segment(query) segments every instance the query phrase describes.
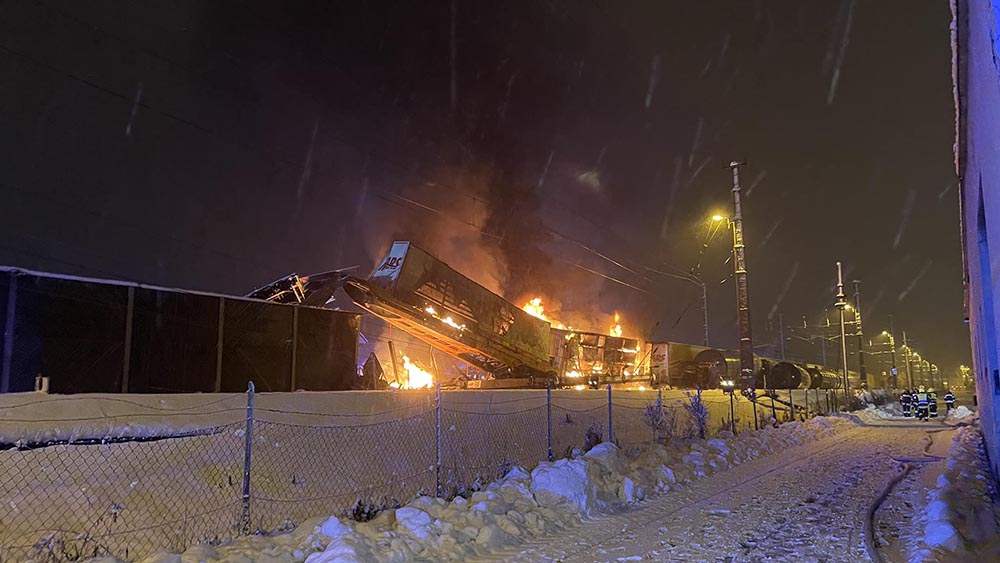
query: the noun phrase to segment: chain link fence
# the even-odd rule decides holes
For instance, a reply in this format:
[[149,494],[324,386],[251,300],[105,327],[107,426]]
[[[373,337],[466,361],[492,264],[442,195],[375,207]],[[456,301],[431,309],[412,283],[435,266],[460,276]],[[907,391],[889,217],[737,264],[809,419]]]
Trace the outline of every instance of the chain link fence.
[[[384,509],[398,507],[418,495],[434,495],[450,498],[479,490],[517,465],[531,470],[542,460],[562,458],[610,439],[625,450],[654,440],[649,410],[661,412],[660,439],[688,438],[696,433],[681,393],[665,399],[656,392],[577,392],[573,390],[497,392],[438,392],[429,394],[373,393],[368,402],[392,407],[382,412],[326,413],[321,394],[261,395],[279,407],[219,408],[224,398],[207,404],[221,423],[169,435],[78,439],[0,444],[0,561],[67,561],[106,554],[133,561],[161,548],[176,553],[198,543],[218,543],[243,533],[269,533],[290,530],[309,517],[336,515],[366,520]],[[341,401],[361,401],[362,394],[328,394]],[[178,425],[190,424],[193,412],[177,412]],[[713,411],[716,426],[725,421]],[[306,405],[302,411],[289,410],[295,405]]]

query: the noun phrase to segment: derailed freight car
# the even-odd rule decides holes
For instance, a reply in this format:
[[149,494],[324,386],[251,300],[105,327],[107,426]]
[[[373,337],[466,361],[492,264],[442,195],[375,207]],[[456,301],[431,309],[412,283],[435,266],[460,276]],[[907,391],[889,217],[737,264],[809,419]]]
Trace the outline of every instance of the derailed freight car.
[[345,291],[361,307],[403,331],[437,348],[490,374],[498,381],[506,381],[506,386],[543,386],[557,383],[557,371],[553,366],[550,352],[551,330],[549,323],[531,315],[463,275],[408,241],[396,241],[368,279],[348,278],[344,286]]
[[634,381],[646,381],[650,379],[648,371],[643,369],[643,363],[640,354],[642,347],[639,339],[588,332],[552,328],[550,345],[551,363],[556,368],[561,386],[574,386],[584,385],[592,387],[610,383],[628,383]]

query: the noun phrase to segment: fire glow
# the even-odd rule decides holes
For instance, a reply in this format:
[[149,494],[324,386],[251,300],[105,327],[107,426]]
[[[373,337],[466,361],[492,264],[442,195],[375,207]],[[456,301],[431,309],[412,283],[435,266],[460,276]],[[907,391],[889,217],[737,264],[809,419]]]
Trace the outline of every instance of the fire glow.
[[522,308],[523,310],[531,315],[546,321],[550,323],[554,329],[566,329],[567,327],[563,324],[547,317],[544,312],[544,306],[540,297],[535,297],[527,302]]
[[425,312],[426,312],[441,322],[461,331],[463,331],[467,328],[465,324],[458,324],[451,316],[443,317],[438,316],[437,311],[431,306],[425,307]]
[[432,374],[424,370],[414,363],[406,355],[402,356],[404,369],[406,370],[408,378],[407,382],[400,387],[404,389],[425,389],[432,388],[434,384],[434,380]]
[[614,324],[610,327],[609,331],[609,335],[615,337],[623,337],[623,331],[620,320],[621,321],[619,313],[616,312],[614,316]]

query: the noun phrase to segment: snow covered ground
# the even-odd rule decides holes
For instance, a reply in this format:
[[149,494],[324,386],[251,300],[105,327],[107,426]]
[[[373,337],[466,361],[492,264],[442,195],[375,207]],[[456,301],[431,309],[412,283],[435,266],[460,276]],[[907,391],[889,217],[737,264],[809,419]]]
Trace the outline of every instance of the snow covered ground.
[[[291,533],[246,536],[137,559],[149,563],[264,561],[322,563],[356,561],[588,561],[649,560],[702,561],[865,561],[876,548],[885,561],[948,561],[949,537],[959,537],[959,552],[981,550],[986,509],[972,513],[953,502],[925,519],[927,503],[955,498],[958,504],[985,497],[978,489],[965,496],[963,483],[983,469],[967,469],[974,460],[968,437],[952,449],[951,476],[944,477],[949,443],[975,417],[966,409],[924,424],[903,418],[890,407],[742,432],[738,437],[724,431],[709,440],[675,439],[666,446],[628,441],[624,450],[605,442],[584,454],[575,450],[568,459],[540,463],[531,472],[516,467],[485,489],[450,501],[420,496],[400,508],[384,510],[367,523],[329,517],[339,511],[310,509],[306,514],[323,516],[304,521]],[[560,415],[559,421],[581,426],[586,408],[574,407],[571,416]],[[488,409],[523,407],[523,401],[491,402]],[[625,403],[616,412],[639,412]],[[504,436],[484,436],[486,446]],[[965,525],[971,513],[978,527]],[[259,518],[268,507],[255,505]],[[942,488],[930,499],[928,490]],[[239,506],[224,506],[233,513]]]
[[[421,496],[400,509],[383,511],[373,521],[362,523],[326,518],[307,521],[291,534],[243,537],[225,546],[198,546],[179,554],[159,553],[142,560],[146,563],[259,561],[326,563],[356,561],[464,561],[479,557],[527,557],[521,560],[555,560],[538,550],[541,541],[592,534],[591,528],[611,515],[645,514],[644,507],[655,505],[671,506],[672,495],[691,495],[699,483],[722,482],[705,477],[765,456],[777,467],[787,464],[780,452],[801,451],[813,454],[824,450],[815,446],[831,442],[822,438],[858,431],[855,423],[845,418],[817,418],[804,423],[795,423],[734,436],[725,432],[717,438],[675,444],[667,448],[655,444],[623,452],[609,442],[569,459],[541,463],[529,473],[517,467],[485,490],[449,501]],[[710,518],[722,521],[729,517],[730,508],[708,513]],[[642,502],[655,492],[656,501]]]
[[928,492],[926,509],[920,519],[924,534],[918,541],[912,560],[921,561],[950,561],[961,555],[972,557],[978,555],[993,561],[1000,560],[1000,523],[994,502],[997,498],[997,492],[989,473],[989,468],[985,455],[982,433],[975,427],[966,427],[955,431],[946,459],[944,471],[938,475],[934,488]]

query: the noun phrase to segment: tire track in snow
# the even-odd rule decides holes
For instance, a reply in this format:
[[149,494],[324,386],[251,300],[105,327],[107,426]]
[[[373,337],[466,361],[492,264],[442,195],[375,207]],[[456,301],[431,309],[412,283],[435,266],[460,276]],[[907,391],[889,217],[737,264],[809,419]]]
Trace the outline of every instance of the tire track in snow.
[[[829,504],[836,495],[850,495],[853,486],[867,478],[872,480],[870,458],[854,450],[862,450],[874,457],[880,448],[907,449],[906,440],[897,440],[885,445],[885,434],[879,440],[879,433],[901,434],[894,427],[881,425],[860,427],[838,436],[794,447],[780,453],[762,457],[716,474],[653,499],[640,508],[613,515],[601,515],[563,533],[536,539],[511,549],[481,558],[476,561],[603,561],[628,560],[625,554],[637,552],[615,544],[636,540],[643,534],[647,535],[645,548],[650,548],[643,557],[655,556],[658,560],[690,560],[694,554],[670,554],[666,547],[658,551],[652,548],[660,546],[656,532],[669,534],[672,530],[665,528],[655,529],[665,522],[673,520],[685,524],[701,524],[705,527],[714,528],[713,517],[730,517],[748,507],[742,505],[736,510],[710,510],[712,502],[730,500],[729,492],[738,497],[743,489],[752,487],[756,480],[766,489],[767,477],[791,476],[795,481],[809,467],[818,470],[844,465],[849,478],[838,480],[831,486],[833,493],[826,499]],[[863,511],[869,507],[869,501],[883,486],[879,481],[868,496],[863,496],[863,506],[858,506],[847,543],[852,544],[845,550],[846,562],[867,558],[863,537]],[[750,509],[767,511],[763,497],[751,498]],[[785,524],[795,525],[778,514],[771,534],[778,533]],[[824,507],[813,511],[817,520],[822,520]],[[797,538],[789,538],[790,543],[803,543]],[[882,454],[881,458],[886,465],[889,460]],[[707,546],[711,550],[725,546]],[[725,549],[739,548],[736,544]],[[701,540],[701,534],[692,537]],[[718,554],[706,560],[715,560]]]

